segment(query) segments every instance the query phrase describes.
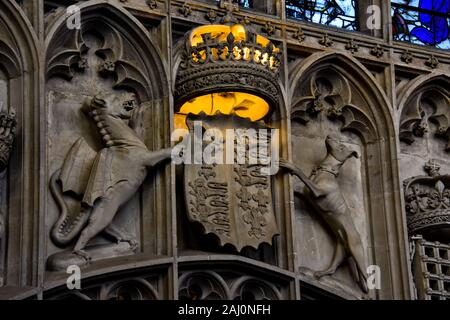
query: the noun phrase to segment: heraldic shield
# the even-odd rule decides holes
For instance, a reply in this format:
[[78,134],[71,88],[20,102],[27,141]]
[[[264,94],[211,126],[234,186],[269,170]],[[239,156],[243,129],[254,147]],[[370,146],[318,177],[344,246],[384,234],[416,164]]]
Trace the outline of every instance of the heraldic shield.
[[[234,161],[225,161],[217,163],[207,164],[205,159],[198,159],[198,153],[193,155],[191,164],[185,164],[184,179],[187,211],[190,222],[199,222],[203,227],[206,234],[215,234],[219,239],[221,246],[231,244],[239,251],[248,246],[256,248],[264,242],[271,244],[274,236],[278,234],[278,229],[273,209],[271,176],[261,169],[268,166],[259,160],[249,161],[251,151],[250,144],[256,141],[248,138],[247,134],[252,132],[256,134],[259,153],[264,149],[266,159],[270,159],[270,129],[260,122],[252,122],[234,115],[224,115],[219,113],[213,116],[202,114],[197,116],[189,115],[187,121],[190,132],[191,145],[202,141],[203,134],[209,130],[213,130],[224,138],[222,142],[216,137],[210,140],[222,145],[225,159],[230,151],[234,156]],[[245,161],[237,161],[239,151],[245,151]],[[204,142],[200,150],[212,147]],[[228,150],[230,146],[234,147],[232,151]],[[232,144],[226,139],[233,140]]]

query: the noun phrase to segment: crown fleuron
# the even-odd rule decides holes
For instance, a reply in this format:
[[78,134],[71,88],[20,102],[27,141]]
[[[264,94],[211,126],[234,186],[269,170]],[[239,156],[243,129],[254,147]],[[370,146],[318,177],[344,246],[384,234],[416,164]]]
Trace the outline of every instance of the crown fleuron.
[[186,45],[183,60],[178,73],[176,83],[176,100],[178,108],[193,98],[208,94],[220,92],[246,92],[260,97],[272,105],[278,102],[279,94],[278,79],[281,55],[281,50],[274,45],[270,40],[247,29],[242,25],[237,24],[233,25],[211,25],[198,27],[189,33],[186,40]]

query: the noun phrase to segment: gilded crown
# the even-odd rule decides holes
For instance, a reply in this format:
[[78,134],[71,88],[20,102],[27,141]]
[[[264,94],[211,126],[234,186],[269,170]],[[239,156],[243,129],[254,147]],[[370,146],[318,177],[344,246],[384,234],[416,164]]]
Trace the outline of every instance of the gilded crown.
[[178,108],[193,98],[212,93],[221,92],[245,92],[262,98],[271,105],[277,104],[279,96],[278,78],[281,55],[281,50],[265,37],[256,34],[240,24],[232,25],[211,25],[198,27],[190,32],[187,36],[184,56],[176,81],[176,99]]

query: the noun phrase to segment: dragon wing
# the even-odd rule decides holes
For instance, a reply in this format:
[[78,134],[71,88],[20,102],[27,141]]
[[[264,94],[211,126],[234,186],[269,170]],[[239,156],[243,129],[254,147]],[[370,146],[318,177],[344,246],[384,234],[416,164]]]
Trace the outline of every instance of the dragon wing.
[[59,179],[61,183],[63,193],[71,192],[76,194],[77,196],[81,196],[85,193],[92,168],[97,152],[91,148],[83,138],[79,138],[72,146],[66,157],[62,167]]

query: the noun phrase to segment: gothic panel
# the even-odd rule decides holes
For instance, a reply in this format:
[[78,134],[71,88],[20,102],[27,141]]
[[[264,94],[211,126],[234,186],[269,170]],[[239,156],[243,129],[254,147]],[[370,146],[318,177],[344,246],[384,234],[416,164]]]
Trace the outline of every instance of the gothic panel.
[[122,8],[107,4],[101,6],[84,4],[80,6],[82,28],[67,29],[64,15],[57,18],[49,28],[47,39],[46,90],[46,106],[48,110],[48,185],[47,200],[49,211],[46,217],[47,239],[47,269],[52,270],[65,270],[67,266],[75,264],[85,266],[99,260],[135,254],[167,255],[171,244],[155,236],[161,232],[168,232],[170,223],[170,191],[168,163],[171,152],[169,134],[170,123],[166,115],[170,114],[165,64],[161,59],[161,55],[143,26]]
[[437,161],[442,168],[443,173],[450,171],[450,162],[448,161],[450,132],[449,128],[450,110],[450,94],[448,90],[450,79],[445,75],[425,75],[417,78],[399,92],[398,102],[399,100],[398,111],[400,115],[399,125],[400,151],[401,174],[402,180],[415,176],[422,175],[424,163],[432,159]]
[[191,266],[187,266],[183,267],[179,277],[179,299],[184,301],[205,300],[225,300],[248,301],[261,301],[280,300],[285,299],[294,293],[290,291],[291,279],[287,276],[276,272],[267,270],[262,267],[253,266],[238,262],[226,262],[216,261],[214,268],[204,262],[196,262],[195,267]]
[[49,288],[44,298],[51,300],[64,300],[68,301],[87,300],[131,301],[142,300],[159,300],[168,298],[166,269],[161,267],[152,267],[139,269],[128,268],[118,272],[111,272],[106,270],[102,270],[104,273],[99,277],[96,275],[85,275],[82,287],[80,282],[77,282],[77,278],[70,279],[70,290],[66,284]]
[[[399,199],[398,184],[392,177],[395,167],[385,161],[393,147],[394,128],[387,98],[368,70],[352,58],[339,54],[316,54],[292,65],[290,77],[292,93],[291,112],[292,140],[292,161],[281,165],[301,179],[293,181],[295,208],[295,244],[299,253],[297,264],[300,272],[313,281],[319,281],[322,285],[339,288],[355,298],[362,298],[368,290],[361,278],[367,279],[370,265],[377,265],[385,275],[399,271],[391,269],[392,261],[405,263],[407,255],[405,247],[397,248],[402,255],[390,255],[391,238],[400,239],[404,236],[396,231],[389,233],[393,226],[403,227],[399,210],[395,203]],[[394,294],[388,285],[375,294],[380,297],[390,297]],[[398,281],[404,283],[408,282],[406,273]],[[383,207],[375,205],[379,201],[390,205]],[[390,216],[395,219],[388,223],[386,217]]]

